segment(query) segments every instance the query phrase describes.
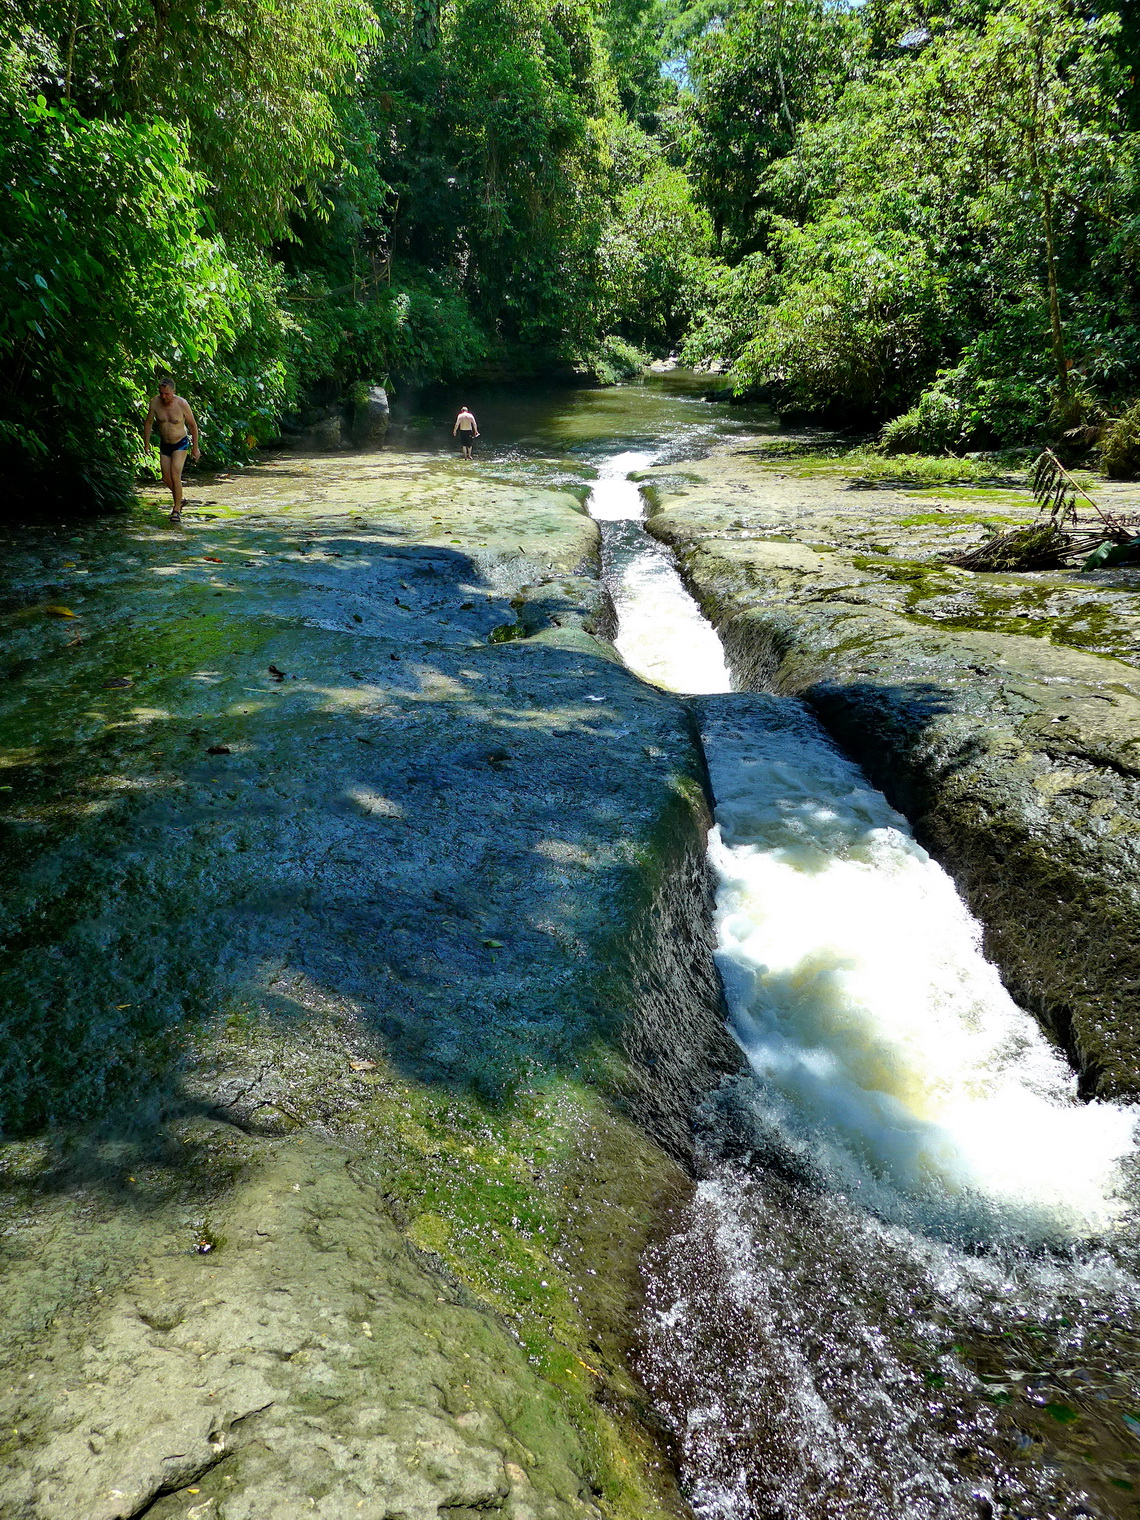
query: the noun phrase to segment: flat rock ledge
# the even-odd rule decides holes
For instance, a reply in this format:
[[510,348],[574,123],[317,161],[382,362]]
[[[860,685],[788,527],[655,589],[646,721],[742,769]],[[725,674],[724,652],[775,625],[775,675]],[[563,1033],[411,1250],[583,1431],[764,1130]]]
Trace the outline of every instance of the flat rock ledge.
[[2,610],[11,636],[0,697],[0,849],[6,874],[0,979],[4,1292],[0,1308],[0,1510],[7,1520],[359,1520],[588,1520],[646,1520],[685,1513],[662,1434],[632,1368],[641,1308],[640,1255],[689,1195],[692,1105],[741,1060],[727,1033],[711,953],[702,756],[685,704],[630,677],[605,641],[595,530],[573,492],[526,490],[445,459],[395,455],[281,460],[195,490],[181,534],[162,528],[157,499],[129,520],[21,531],[5,556]]
[[1012,991],[1066,1049],[1088,1096],[1140,1098],[1140,612],[1134,575],[1060,573],[976,577],[938,563],[948,549],[980,538],[986,519],[1001,525],[1031,519],[1034,507],[1026,492],[884,487],[807,471],[768,456],[760,439],[754,447],[720,451],[700,462],[646,472],[657,508],[649,529],[676,550],[689,585],[724,638],[735,677],[744,689],[800,695],[913,825],[920,840],[950,871],[985,930],[986,948]]

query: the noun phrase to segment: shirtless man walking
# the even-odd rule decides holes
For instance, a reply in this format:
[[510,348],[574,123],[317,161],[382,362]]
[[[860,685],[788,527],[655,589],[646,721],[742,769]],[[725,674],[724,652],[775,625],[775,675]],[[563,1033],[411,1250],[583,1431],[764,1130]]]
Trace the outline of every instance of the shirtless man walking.
[[462,448],[462,457],[467,460],[472,460],[472,446],[479,433],[475,419],[468,407],[464,406],[458,414],[453,430],[453,438],[458,434]]
[[168,378],[160,382],[157,396],[151,399],[144,427],[144,446],[149,450],[152,427],[158,424],[162,480],[171,492],[173,500],[170,522],[175,525],[181,521],[182,501],[182,474],[187,452],[193,449],[190,456],[195,463],[200,459],[199,430],[189,404],[175,393],[173,382]]

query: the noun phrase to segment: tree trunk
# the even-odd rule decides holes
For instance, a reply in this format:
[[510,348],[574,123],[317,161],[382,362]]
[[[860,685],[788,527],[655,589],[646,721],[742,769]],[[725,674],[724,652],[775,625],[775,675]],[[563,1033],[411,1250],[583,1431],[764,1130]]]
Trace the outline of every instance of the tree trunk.
[[780,0],[777,18],[775,57],[777,77],[780,95],[780,113],[784,120],[790,134],[795,137],[795,122],[788,104],[785,79],[782,64],[783,36],[786,0]]
[[1070,398],[1069,366],[1064,347],[1056,263],[1052,194],[1044,182],[1040,164],[1038,134],[1039,107],[1043,66],[1040,40],[1035,44],[1031,120],[1028,132],[1028,146],[1033,183],[1040,203],[1046,253],[1046,266],[1053,356],[1058,378],[1058,397],[1063,406]]

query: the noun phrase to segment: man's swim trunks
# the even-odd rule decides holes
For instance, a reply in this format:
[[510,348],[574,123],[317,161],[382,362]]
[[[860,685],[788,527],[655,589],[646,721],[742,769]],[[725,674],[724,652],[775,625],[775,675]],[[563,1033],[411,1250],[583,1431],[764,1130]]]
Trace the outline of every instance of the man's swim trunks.
[[160,452],[162,456],[171,457],[182,450],[189,449],[191,442],[190,436],[186,434],[179,440],[173,443],[169,443],[164,440],[160,440]]
[[458,435],[461,445],[465,448],[472,448],[476,436],[473,430],[460,429]]

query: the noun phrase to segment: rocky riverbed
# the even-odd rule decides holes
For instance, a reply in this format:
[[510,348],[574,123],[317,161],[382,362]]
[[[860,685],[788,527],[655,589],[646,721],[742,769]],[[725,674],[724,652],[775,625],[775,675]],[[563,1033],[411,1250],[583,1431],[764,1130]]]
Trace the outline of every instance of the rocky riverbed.
[[[652,468],[643,475],[655,505],[649,530],[676,550],[691,588],[722,634],[738,681],[747,688],[803,695],[951,872],[986,929],[986,947],[1014,993],[1066,1047],[1089,1094],[1134,1098],[1140,1094],[1140,887],[1140,574],[1133,570],[975,575],[940,563],[945,555],[1034,514],[1032,499],[1013,481],[933,488],[864,480],[841,461],[799,460],[786,439],[758,438],[718,447],[698,462]],[[1101,487],[1115,507],[1136,507],[1131,487]]]
[[691,1104],[736,1063],[711,962],[702,757],[684,704],[627,674],[606,642],[595,527],[581,509],[589,468],[551,470],[547,489],[411,446],[384,454],[288,458],[192,488],[182,532],[166,529],[155,492],[129,520],[22,528],[4,535],[1,815],[5,864],[2,1066],[6,1287],[0,1316],[1,1510],[15,1520],[405,1516],[658,1516],[683,1509],[655,1424],[628,1364],[641,1294],[638,1257],[686,1195]]
[[[821,1291],[815,1270],[837,1254],[791,1198],[785,1256],[769,1249],[783,1225],[731,1232],[734,1288],[763,1302],[768,1271],[787,1299],[784,1360],[717,1299],[718,1269],[693,1221],[729,1180],[715,1170],[714,1089],[760,1100],[727,1033],[712,952],[708,779],[695,721],[713,712],[637,679],[620,664],[586,493],[622,456],[672,460],[647,471],[654,534],[677,547],[687,578],[722,631],[739,684],[805,696],[959,877],[1011,985],[1069,1047],[1090,1091],[1135,1093],[1136,628],[1131,573],[974,577],[937,565],[946,548],[1032,511],[1011,487],[916,493],[770,452],[790,442],[761,411],[704,403],[690,376],[648,386],[484,401],[482,458],[462,466],[438,417],[398,416],[383,452],[298,455],[192,486],[183,530],[170,531],[156,491],[129,517],[1,529],[0,856],[5,874],[0,982],[4,1297],[0,1312],[0,1510],[21,1520],[328,1517],[679,1517],[705,1481],[685,1443],[711,1417],[700,1373],[693,1431],[673,1407],[703,1353],[681,1299],[714,1304],[710,1367],[744,1398],[739,1435],[761,1487],[799,1482],[796,1451],[761,1456],[807,1388],[849,1364],[832,1335],[770,1406],[747,1391],[799,1363],[813,1312],[832,1327],[831,1291],[851,1310],[843,1271]],[[1111,1497],[1134,1486],[1119,1450],[1135,1400],[1096,1366],[1096,1409],[1066,1390],[1065,1459]],[[916,1410],[979,1327],[964,1300],[931,1310],[921,1286],[899,1300],[900,1356],[915,1359]],[[888,1489],[914,1462],[887,1458],[874,1416],[885,1384],[844,1374],[819,1408],[862,1430]],[[1075,1308],[1012,1272],[1014,1316],[1079,1341],[1112,1293]],[[869,1300],[850,1344],[887,1333],[896,1267],[857,1250]],[[623,623],[623,644],[653,655],[653,617],[677,649],[679,609],[645,586],[650,624]],[[716,699],[755,739],[794,706],[735,695]],[[1016,1405],[1006,1443],[1049,1487],[1036,1425]],[[1104,1365],[1134,1367],[1127,1315],[1112,1309]],[[621,605],[621,543],[610,533],[606,563]],[[664,1260],[677,1265],[677,1304],[661,1299]],[[928,1343],[911,1345],[915,1305],[930,1319]],[[694,1168],[693,1109],[705,1128]]]

